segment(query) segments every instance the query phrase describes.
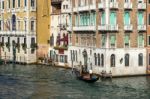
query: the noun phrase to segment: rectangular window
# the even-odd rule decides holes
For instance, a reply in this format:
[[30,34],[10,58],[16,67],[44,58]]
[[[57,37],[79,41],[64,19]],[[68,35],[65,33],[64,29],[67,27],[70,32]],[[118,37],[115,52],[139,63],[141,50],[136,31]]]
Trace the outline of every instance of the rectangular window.
[[31,21],[31,31],[34,31],[34,21]]
[[148,17],[149,22],[148,22],[150,26],[150,13],[149,15],[149,19]]
[[106,34],[103,34],[101,38],[101,41],[102,47],[106,47]]
[[73,61],[72,54],[72,50],[70,50],[70,57],[71,61]]
[[0,20],[0,30],[2,30],[2,27],[1,29],[2,25]]
[[4,37],[2,37],[2,43],[6,42],[4,41]]
[[2,1],[2,9],[4,9],[4,1]]
[[18,0],[18,7],[20,7],[20,0]]
[[129,35],[125,35],[124,40],[125,47],[127,47],[128,49],[129,45]]
[[35,0],[31,0],[31,7],[35,7]]
[[35,38],[31,38],[31,44],[35,44]]
[[138,25],[143,25],[144,23],[144,16],[142,11],[140,12],[138,12]]
[[141,33],[138,38],[139,43],[139,47],[143,47],[144,45],[144,37]]
[[150,36],[148,36],[148,45],[150,45]]
[[76,15],[75,18],[75,26],[78,26],[78,15]]
[[116,25],[116,18],[117,20],[116,16],[116,12],[111,12],[110,15],[110,25]]
[[24,38],[24,44],[26,44],[26,38]]
[[10,0],[8,0],[8,4],[9,2],[8,6],[10,9]]
[[20,21],[18,21],[18,31],[20,31]]
[[[18,36],[17,40],[17,44],[20,45],[20,38]],[[20,48],[18,48],[18,53],[20,53]]]
[[13,8],[15,8],[15,0],[13,0],[13,4],[12,2],[13,6],[12,4]]
[[27,4],[27,0],[24,0],[24,5],[26,8]]
[[110,43],[111,47],[115,47],[116,38],[115,35],[111,35],[110,38]]
[[28,22],[24,21],[24,28],[26,32],[27,30],[27,23]]
[[104,25],[105,23],[105,12],[103,10],[101,17],[101,25]]
[[126,11],[124,14],[124,23],[125,25],[129,25],[130,23],[130,16],[129,12]]
[[149,54],[149,66],[150,64],[150,52]]

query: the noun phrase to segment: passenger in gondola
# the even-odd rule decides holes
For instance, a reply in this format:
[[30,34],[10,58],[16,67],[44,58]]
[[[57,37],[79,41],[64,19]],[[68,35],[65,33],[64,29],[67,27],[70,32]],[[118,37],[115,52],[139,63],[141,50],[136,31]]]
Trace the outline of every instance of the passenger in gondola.
[[92,72],[93,74],[92,67],[92,63],[90,64],[91,68],[89,71],[90,77],[91,79],[92,77]]

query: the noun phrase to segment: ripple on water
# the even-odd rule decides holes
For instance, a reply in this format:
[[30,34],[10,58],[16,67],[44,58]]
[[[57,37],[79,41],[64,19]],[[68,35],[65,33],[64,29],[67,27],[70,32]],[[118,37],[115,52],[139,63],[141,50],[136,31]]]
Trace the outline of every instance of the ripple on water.
[[30,99],[149,99],[150,95],[150,77],[140,77],[122,78],[116,79],[118,78],[113,78],[113,80],[106,80],[104,81],[100,80],[97,82],[93,84],[86,83],[81,81],[77,80],[70,70],[68,70],[60,68],[41,66],[29,65],[31,66],[25,65],[27,66],[18,65],[12,66],[14,65],[8,65],[4,66],[0,66],[0,99]]

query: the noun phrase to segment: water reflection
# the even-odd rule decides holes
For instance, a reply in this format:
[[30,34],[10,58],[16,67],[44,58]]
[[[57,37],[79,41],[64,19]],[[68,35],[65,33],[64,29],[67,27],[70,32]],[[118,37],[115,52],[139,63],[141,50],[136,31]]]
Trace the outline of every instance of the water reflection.
[[0,99],[52,99],[142,99],[140,98],[146,99],[150,99],[150,77],[139,77],[121,78],[117,78],[110,80],[103,81],[99,80],[99,81],[93,84],[89,84],[81,81],[76,80],[75,77],[70,70],[66,70],[61,68],[48,67],[44,66],[39,66],[31,65],[33,66],[13,65],[7,65],[3,66],[0,66]]

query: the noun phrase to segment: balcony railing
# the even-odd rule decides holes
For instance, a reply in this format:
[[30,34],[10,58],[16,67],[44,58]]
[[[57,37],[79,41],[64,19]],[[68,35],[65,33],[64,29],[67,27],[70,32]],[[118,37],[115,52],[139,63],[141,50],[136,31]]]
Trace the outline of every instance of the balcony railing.
[[51,0],[51,4],[54,5],[61,4],[63,0]]
[[129,24],[131,25],[124,25],[124,30],[127,31],[132,31],[133,29],[133,25]]
[[146,3],[138,3],[138,9],[141,10],[145,10],[146,8]]
[[[0,35],[11,35],[9,36],[14,35],[24,35],[31,34],[31,32],[29,33],[26,31],[0,31]],[[37,34],[35,32],[34,30],[34,34]]]
[[98,4],[98,8],[100,9],[104,9],[105,7],[105,6],[104,2],[102,2]]
[[72,30],[72,26],[68,26],[67,28],[68,29],[66,30],[71,32]]
[[74,7],[73,10],[73,12],[78,12],[78,7]]
[[96,31],[96,26],[74,26],[73,29],[73,31]]
[[32,7],[30,7],[30,11],[36,11],[36,7],[34,6]]
[[89,6],[88,5],[86,6],[82,6],[78,7],[78,11],[80,12],[84,11],[88,11],[89,10]]
[[132,9],[132,3],[130,2],[126,3],[124,3],[124,9]]
[[108,25],[108,30],[111,31],[118,31],[118,25],[117,24],[115,25]]
[[118,31],[118,25],[117,24],[115,25],[111,25],[105,24],[107,25],[99,25],[98,28],[99,31]]
[[92,4],[94,5],[90,5],[90,10],[96,10],[96,4]]
[[65,9],[63,12],[67,13],[71,13],[72,12],[72,8],[67,8],[69,9]]
[[146,31],[146,25],[138,25],[138,31]]
[[99,31],[107,31],[107,25],[103,24],[104,25],[99,25],[98,28]]
[[118,9],[118,2],[110,2],[110,6],[109,4],[110,9]]

